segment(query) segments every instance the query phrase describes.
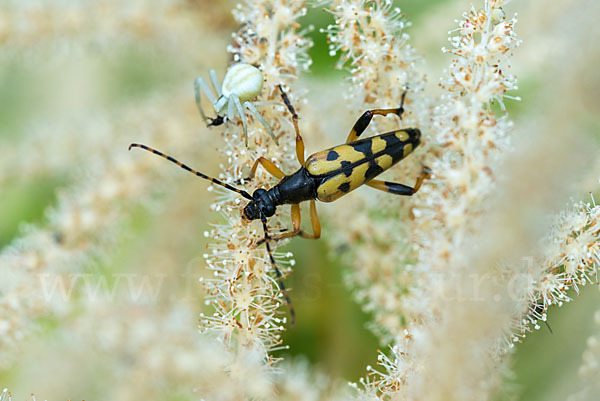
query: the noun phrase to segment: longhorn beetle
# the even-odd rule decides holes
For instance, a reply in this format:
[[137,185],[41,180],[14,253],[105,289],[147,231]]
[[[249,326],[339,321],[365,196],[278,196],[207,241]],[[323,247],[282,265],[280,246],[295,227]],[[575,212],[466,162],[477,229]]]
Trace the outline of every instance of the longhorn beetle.
[[[401,129],[362,139],[358,139],[367,127],[374,115],[397,114],[401,119],[406,92],[403,93],[400,107],[389,109],[374,109],[365,111],[353,126],[344,144],[315,153],[304,160],[304,143],[298,128],[298,117],[286,94],[279,84],[283,101],[291,114],[296,136],[296,155],[301,167],[294,174],[286,175],[271,161],[263,157],[258,158],[252,168],[248,180],[252,179],[259,164],[269,173],[280,180],[278,184],[267,190],[259,188],[251,195],[247,192],[197,171],[159,151],[141,144],[134,143],[128,148],[139,147],[158,155],[176,164],[182,168],[202,178],[239,194],[250,201],[242,210],[242,219],[247,222],[260,219],[263,225],[264,237],[257,245],[265,244],[281,290],[288,304],[293,325],[295,313],[283,282],[281,273],[277,266],[272,253],[270,242],[298,235],[304,238],[313,239],[320,239],[321,229],[316,209],[316,200],[331,202],[364,184],[373,188],[394,194],[410,196],[417,192],[423,181],[431,175],[429,169],[424,167],[413,188],[403,184],[373,179],[378,175],[388,169],[411,153],[420,143],[420,130],[416,128]],[[286,204],[291,204],[292,231],[270,236],[267,226],[267,219],[274,215],[277,207]],[[313,233],[300,230],[301,218],[299,203],[310,200],[310,213]]]

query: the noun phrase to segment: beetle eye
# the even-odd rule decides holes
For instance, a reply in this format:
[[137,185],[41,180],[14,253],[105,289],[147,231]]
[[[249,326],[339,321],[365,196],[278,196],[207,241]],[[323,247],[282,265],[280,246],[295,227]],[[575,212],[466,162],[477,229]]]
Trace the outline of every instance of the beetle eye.
[[271,204],[268,205],[263,207],[262,210],[266,217],[270,217],[274,215],[275,211],[275,207]]
[[244,222],[246,223],[250,221],[250,219],[248,215],[247,214],[247,210],[245,207],[241,212],[241,217],[243,221]]
[[267,192],[265,189],[259,188],[254,191],[253,196],[255,199],[258,198],[260,198],[263,194]]

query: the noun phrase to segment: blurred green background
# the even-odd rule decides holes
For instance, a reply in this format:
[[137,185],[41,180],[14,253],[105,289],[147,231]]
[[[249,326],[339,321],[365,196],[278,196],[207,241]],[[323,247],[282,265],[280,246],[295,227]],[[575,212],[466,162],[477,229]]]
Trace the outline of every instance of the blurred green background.
[[[100,109],[109,112],[172,89],[180,84],[182,74],[190,84],[190,102],[194,100],[191,85],[195,74],[205,76],[206,70],[195,70],[194,58],[170,61],[164,48],[151,42],[124,42],[107,49],[91,48],[74,55],[67,53],[45,61],[44,50],[22,55],[17,51],[5,51],[0,60],[0,147],[16,143],[27,131],[32,120],[67,118],[84,110]],[[302,355],[332,375],[354,382],[365,374],[365,365],[376,365],[377,349],[382,347],[364,325],[370,319],[353,300],[353,296],[343,284],[343,277],[348,268],[328,249],[326,241],[310,242],[297,239],[285,247],[295,254],[296,265],[286,284],[293,289],[292,296],[298,317],[297,325],[285,333],[284,342],[290,345],[289,355]],[[590,285],[582,290],[582,295],[572,294],[576,301],[548,312],[553,334],[544,326],[516,347],[513,366],[515,374],[508,385],[517,387],[522,400],[563,400],[578,387],[577,369],[580,364],[586,338],[594,332],[593,313],[600,304],[600,292]],[[5,246],[18,237],[25,223],[44,225],[46,210],[57,201],[57,191],[69,184],[74,171],[51,171],[24,181],[19,177],[5,178],[0,188],[0,246]],[[414,26],[408,30],[427,62],[433,86],[450,58],[438,50],[447,43],[446,32],[454,26],[453,20],[471,3],[440,0],[407,0],[395,1]],[[163,199],[168,208],[157,213],[141,207],[131,210],[131,218],[123,227],[111,256],[93,269],[100,274],[122,271],[123,267],[139,259],[138,254],[143,247],[156,242],[169,222],[169,208],[179,210],[185,202],[178,196],[164,194]],[[310,35],[316,43],[310,53],[313,63],[310,79],[314,86],[325,80],[341,80],[346,73],[334,70],[335,60],[328,56],[327,44],[319,29],[332,22],[331,14],[312,8],[301,24],[316,26]],[[65,95],[57,92],[51,81],[83,66],[102,75],[102,89],[95,88],[82,105],[55,105],[56,98]],[[201,232],[206,231],[208,196],[198,200],[180,229],[189,235],[177,238],[181,263],[194,258],[206,244]],[[536,110],[536,101],[547,84],[542,75],[525,71],[521,76],[519,94],[525,101],[506,103],[515,121]],[[446,9],[451,11],[445,22],[427,35],[423,35],[429,17]],[[226,39],[236,25],[226,16],[216,29]],[[0,372],[0,383],[9,383],[24,372],[17,368]],[[49,337],[59,324],[50,320],[44,324]],[[87,91],[87,76],[81,79],[74,91]],[[191,181],[189,185],[201,187],[190,192],[190,196],[202,195],[204,186]],[[214,65],[224,65],[227,55],[214,55]],[[197,294],[190,303],[200,305]],[[598,119],[590,121],[597,131]],[[518,51],[527,52],[527,42]]]

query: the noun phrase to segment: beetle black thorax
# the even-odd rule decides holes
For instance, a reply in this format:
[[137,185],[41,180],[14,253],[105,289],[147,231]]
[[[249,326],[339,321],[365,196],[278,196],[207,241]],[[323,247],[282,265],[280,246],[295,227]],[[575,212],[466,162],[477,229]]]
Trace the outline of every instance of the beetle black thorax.
[[285,177],[275,186],[270,191],[274,192],[278,201],[278,205],[287,204],[297,204],[309,200],[316,199],[316,190],[321,179],[313,176],[303,167],[302,167],[293,174]]
[[313,176],[302,166],[298,171],[291,175],[285,177],[276,185],[269,190],[261,189],[255,190],[252,196],[253,200],[248,203],[244,209],[243,213],[246,219],[253,220],[265,217],[271,217],[275,213],[276,207],[285,204],[295,204],[312,199],[316,199],[316,189],[322,179]]

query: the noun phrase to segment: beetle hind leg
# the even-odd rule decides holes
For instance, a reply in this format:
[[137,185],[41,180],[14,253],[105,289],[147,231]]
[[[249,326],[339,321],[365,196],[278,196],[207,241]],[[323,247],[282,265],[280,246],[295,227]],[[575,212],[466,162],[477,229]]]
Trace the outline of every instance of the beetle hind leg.
[[360,136],[366,129],[372,120],[373,116],[377,115],[386,116],[390,114],[394,114],[398,115],[401,120],[404,109],[404,103],[407,92],[406,89],[402,95],[401,99],[401,103],[400,107],[396,108],[384,109],[373,109],[365,111],[358,119],[355,123],[348,136],[346,140],[346,143],[352,142],[357,140]]
[[420,188],[424,180],[431,177],[431,171],[428,167],[423,167],[423,169],[419,177],[418,177],[414,187],[411,187],[403,184],[391,182],[380,180],[373,180],[366,182],[366,185],[379,190],[397,195],[410,196],[414,195]]
[[373,116],[377,115],[386,116],[390,114],[396,114],[400,117],[404,109],[401,106],[400,108],[384,109],[374,109],[365,111],[359,118],[355,123],[348,136],[346,140],[346,143],[352,142],[357,140],[360,136],[366,129],[372,120]]
[[417,192],[416,186],[412,187],[403,184],[379,180],[372,180],[366,183],[366,185],[379,190],[397,195],[410,196]]

